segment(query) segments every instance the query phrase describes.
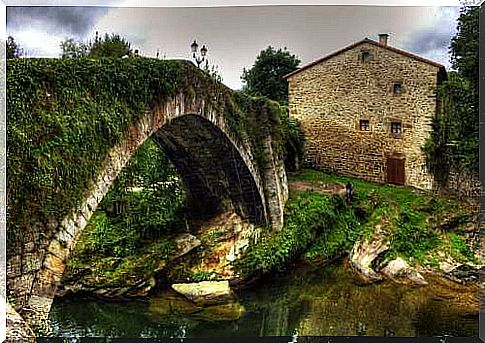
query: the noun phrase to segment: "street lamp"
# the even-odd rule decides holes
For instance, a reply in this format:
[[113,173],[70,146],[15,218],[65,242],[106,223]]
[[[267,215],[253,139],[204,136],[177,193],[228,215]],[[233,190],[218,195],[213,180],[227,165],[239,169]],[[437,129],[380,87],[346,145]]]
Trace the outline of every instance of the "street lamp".
[[205,57],[207,53],[208,50],[204,44],[200,51],[200,55],[198,52],[198,45],[195,39],[194,41],[191,45],[191,50],[193,54],[193,57],[199,68],[200,68],[200,64],[204,61],[205,61]]

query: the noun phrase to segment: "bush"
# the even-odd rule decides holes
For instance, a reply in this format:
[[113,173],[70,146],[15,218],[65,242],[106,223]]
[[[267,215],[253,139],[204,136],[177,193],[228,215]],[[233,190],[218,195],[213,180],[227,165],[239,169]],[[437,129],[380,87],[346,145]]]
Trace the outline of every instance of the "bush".
[[120,257],[125,257],[134,253],[139,240],[139,236],[137,232],[128,227],[113,225],[104,212],[100,211],[94,214],[87,229],[89,232],[87,240],[84,245],[86,249],[84,253],[86,255],[95,255],[99,254],[107,256]]
[[247,276],[254,274],[261,274],[276,270],[283,270],[287,264],[298,257],[307,248],[317,235],[332,227],[336,223],[338,216],[335,209],[343,205],[342,199],[337,196],[327,197],[318,195],[308,192],[304,192],[289,200],[285,210],[285,223],[283,228],[279,231],[275,232],[267,231],[256,244],[250,245],[241,259],[236,262],[236,268],[242,275]]

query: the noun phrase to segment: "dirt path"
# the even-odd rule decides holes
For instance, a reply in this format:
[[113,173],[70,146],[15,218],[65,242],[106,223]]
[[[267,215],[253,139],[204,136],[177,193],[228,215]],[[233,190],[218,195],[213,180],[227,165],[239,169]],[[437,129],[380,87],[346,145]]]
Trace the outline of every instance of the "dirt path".
[[299,181],[290,181],[288,184],[290,190],[295,191],[307,191],[307,190],[326,195],[331,194],[345,194],[345,185],[341,184],[327,184],[323,182]]

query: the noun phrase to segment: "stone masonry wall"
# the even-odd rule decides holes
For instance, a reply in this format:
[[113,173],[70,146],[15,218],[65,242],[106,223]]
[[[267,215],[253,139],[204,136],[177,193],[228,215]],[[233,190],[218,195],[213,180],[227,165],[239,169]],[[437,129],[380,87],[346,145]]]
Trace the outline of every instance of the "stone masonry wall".
[[[382,47],[365,42],[289,77],[289,97],[290,117],[299,119],[305,138],[305,148],[304,163],[318,169],[377,182],[387,183],[387,157],[394,154],[405,156],[405,184],[429,190],[433,187],[433,179],[426,166],[426,160],[421,148],[430,134],[432,120],[436,110],[436,89],[439,67],[413,59]],[[397,136],[391,134],[391,121],[401,122],[401,134]],[[371,131],[360,131],[359,124],[360,119],[369,120]],[[399,81],[402,85],[401,95],[393,94],[393,84]],[[365,62],[360,59],[363,50],[370,52],[372,58]]]

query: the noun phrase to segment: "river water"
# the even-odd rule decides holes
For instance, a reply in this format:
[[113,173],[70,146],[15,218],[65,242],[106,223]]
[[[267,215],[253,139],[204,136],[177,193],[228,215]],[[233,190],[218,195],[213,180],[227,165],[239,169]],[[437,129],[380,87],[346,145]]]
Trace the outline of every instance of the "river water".
[[196,309],[187,301],[169,291],[163,292],[148,301],[134,301],[123,303],[110,303],[99,300],[80,300],[56,299],[51,309],[52,335],[58,337],[125,337],[155,338],[265,336],[290,336],[296,332],[304,336],[341,336],[356,335],[379,336],[439,336],[445,334],[455,336],[478,336],[478,295],[473,288],[461,286],[437,277],[426,276],[429,286],[416,287],[385,282],[364,286],[354,279],[347,267],[340,263],[326,266],[309,265],[294,267],[290,272],[272,277],[238,293],[239,301],[233,304],[215,307],[202,311]]

